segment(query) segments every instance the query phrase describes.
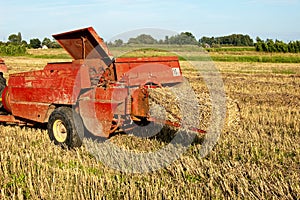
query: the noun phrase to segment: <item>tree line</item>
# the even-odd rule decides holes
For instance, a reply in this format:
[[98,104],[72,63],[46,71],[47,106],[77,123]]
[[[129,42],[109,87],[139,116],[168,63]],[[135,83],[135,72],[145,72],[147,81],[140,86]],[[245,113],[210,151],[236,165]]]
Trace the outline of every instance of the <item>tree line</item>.
[[46,46],[48,48],[60,48],[60,45],[54,40],[52,40],[46,37],[41,42],[39,38],[34,38],[30,39],[29,43],[26,43],[28,42],[24,40],[23,41],[22,36],[20,32],[17,34],[13,34],[9,35],[8,40],[7,42],[1,42],[0,40],[0,54],[9,55],[23,55],[26,53],[26,49],[29,48],[38,49],[36,48],[41,48],[44,46]]
[[17,34],[13,34],[9,35],[8,40],[8,42],[4,43],[2,41],[2,44],[5,44],[10,45],[8,44],[17,45],[23,45],[28,48],[35,48],[33,49],[44,47],[42,46],[46,46],[49,48],[60,48],[60,45],[54,40],[52,40],[46,37],[42,40],[44,41],[40,41],[40,39],[36,38],[34,38],[30,39],[29,43],[26,42],[28,41],[22,40],[22,36],[20,32]]
[[[264,41],[257,36],[255,44],[253,40],[249,35],[237,34],[232,34],[227,36],[215,37],[208,37],[204,36],[198,40],[196,38],[191,32],[183,32],[173,36],[165,36],[165,38],[157,40],[150,35],[144,34],[138,35],[137,37],[131,38],[125,43],[122,39],[118,39],[113,42],[109,42],[108,45],[117,47],[125,45],[138,44],[157,44],[180,45],[196,45],[201,46],[205,48],[219,48],[223,46],[255,46],[256,51],[263,52],[281,52],[285,53],[289,52],[294,53],[300,53],[300,41],[292,41],[288,43],[284,43],[283,41],[268,39]],[[43,47],[52,48],[60,48],[60,46],[53,38],[52,40],[46,37],[41,41],[37,38],[30,39],[29,43],[22,39],[21,33],[19,33],[10,35],[7,42],[0,42],[0,54],[11,55],[21,55],[25,54],[27,48],[31,48],[35,49]]]
[[196,38],[192,33],[188,32],[182,32],[182,33],[172,36],[167,36],[166,35],[164,39],[157,40],[150,35],[142,34],[134,38],[130,38],[127,43],[124,43],[123,40],[119,39],[114,41],[115,42],[109,42],[109,45],[116,46],[120,46],[128,44],[163,44],[188,45],[196,45],[204,47],[210,47],[233,46],[254,46],[253,38],[252,40],[249,35],[236,34],[228,35],[230,36],[216,37],[205,37],[205,36],[198,40]]
[[199,43],[203,45],[203,46],[212,47],[231,46],[253,46],[254,44],[253,40],[249,35],[237,34],[231,34],[233,35],[218,37],[205,37],[205,36],[200,39],[199,38]]
[[197,45],[199,44],[196,38],[192,33],[188,32],[182,32],[182,33],[169,37],[171,36],[165,36],[165,38],[164,39],[160,39],[158,40],[154,38],[150,35],[144,34],[138,35],[137,37],[133,38],[129,38],[128,42],[125,43],[123,40],[119,39],[118,39],[113,42],[109,42],[108,45],[111,46],[118,46],[136,44],[157,44],[184,45]]
[[275,40],[275,43],[272,39],[268,39],[265,41],[261,40],[258,36],[256,39],[256,42],[255,47],[256,51],[261,52],[273,52],[292,53],[300,53],[300,41],[292,41],[288,43],[278,40]]

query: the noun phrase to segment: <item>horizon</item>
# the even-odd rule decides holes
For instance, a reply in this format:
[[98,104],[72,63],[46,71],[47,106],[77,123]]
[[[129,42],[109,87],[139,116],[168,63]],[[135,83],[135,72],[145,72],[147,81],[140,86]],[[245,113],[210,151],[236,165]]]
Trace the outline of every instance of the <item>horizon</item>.
[[[104,40],[104,42],[108,42],[106,43],[112,42],[112,43],[119,39],[120,39],[126,44],[130,38],[135,38],[143,34],[149,35],[154,38],[158,43],[160,39],[161,40],[165,41],[165,37],[169,37],[177,35],[181,33],[176,33],[167,35],[153,34],[145,32],[140,32],[140,30],[136,30],[132,32],[138,32],[138,34],[135,34],[131,32],[120,34],[111,38],[108,40]],[[256,40],[257,37],[258,37],[262,40],[265,41],[269,39],[274,41],[275,42],[277,40],[287,43],[295,41],[300,41],[300,40],[288,40],[290,41],[281,40],[277,38],[263,38],[259,36],[254,36],[256,37],[254,38],[252,37],[248,34],[236,33],[232,33],[228,35],[212,36],[205,36],[205,35],[198,38],[192,33],[195,37],[198,43],[202,37],[206,37],[210,38],[214,37],[215,38],[224,37],[234,35],[241,35],[246,36],[246,35],[250,36],[250,40],[251,38],[255,44]],[[51,36],[49,37],[36,38],[38,39],[42,42],[45,38],[51,39],[53,41],[57,41]],[[31,39],[37,39],[35,38],[29,38],[28,40],[24,39],[21,32],[22,40],[24,40],[28,43],[29,43]],[[3,43],[9,42],[7,38],[5,41],[0,39],[0,42],[5,42]],[[17,35],[18,33],[19,32],[15,33],[10,34],[10,35],[15,34]],[[145,29],[140,29],[143,30]]]

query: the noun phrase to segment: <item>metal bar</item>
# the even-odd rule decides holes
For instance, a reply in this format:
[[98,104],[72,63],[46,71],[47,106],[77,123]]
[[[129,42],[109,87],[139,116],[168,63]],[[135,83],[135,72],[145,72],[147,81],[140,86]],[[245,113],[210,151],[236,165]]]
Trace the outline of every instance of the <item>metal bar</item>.
[[[162,120],[154,118],[151,117],[151,118],[147,120],[155,122],[157,123],[164,124],[174,127],[179,128],[181,127],[180,123],[169,121],[171,120]],[[192,131],[196,132],[200,134],[204,134],[208,133],[204,130],[194,127],[189,127],[189,130]]]

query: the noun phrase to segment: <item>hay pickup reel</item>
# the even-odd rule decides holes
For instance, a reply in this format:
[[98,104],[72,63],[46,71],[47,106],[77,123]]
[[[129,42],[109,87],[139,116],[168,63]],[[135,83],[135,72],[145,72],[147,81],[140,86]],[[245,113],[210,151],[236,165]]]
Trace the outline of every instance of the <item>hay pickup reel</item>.
[[[42,70],[19,73],[9,75],[8,84],[2,92],[2,104],[0,122],[24,124],[47,124],[50,138],[58,145],[66,144],[70,147],[76,147],[81,145],[83,136],[86,131],[95,136],[107,138],[116,131],[133,129],[139,126],[145,126],[150,122],[164,123],[171,126],[180,127],[179,123],[166,120],[162,122],[158,119],[153,118],[149,113],[149,88],[158,88],[180,84],[183,80],[179,62],[177,57],[154,57],[132,58],[113,58],[102,38],[99,37],[93,28],[91,27],[64,33],[52,35],[58,42],[73,58],[73,62],[49,63]],[[203,133],[204,131],[192,127],[195,132]],[[1,66],[5,66],[1,59]]]

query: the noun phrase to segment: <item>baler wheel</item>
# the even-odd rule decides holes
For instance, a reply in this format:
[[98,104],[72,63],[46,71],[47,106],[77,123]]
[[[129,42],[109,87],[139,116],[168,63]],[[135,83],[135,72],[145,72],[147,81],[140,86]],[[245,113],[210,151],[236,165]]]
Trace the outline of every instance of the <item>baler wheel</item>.
[[51,140],[54,141],[54,144],[62,146],[66,145],[67,146],[71,148],[75,147],[79,147],[82,145],[82,141],[84,133],[84,129],[82,121],[80,117],[75,111],[68,107],[60,107],[56,109],[55,109],[50,116],[48,123],[48,133]]
[[67,130],[62,120],[58,119],[54,121],[53,128],[53,134],[56,140],[61,143],[65,142],[67,138]]
[[0,104],[0,108],[2,108],[2,95],[3,91],[6,86],[6,80],[3,76],[3,74],[4,73],[0,72],[0,97],[1,99]]

